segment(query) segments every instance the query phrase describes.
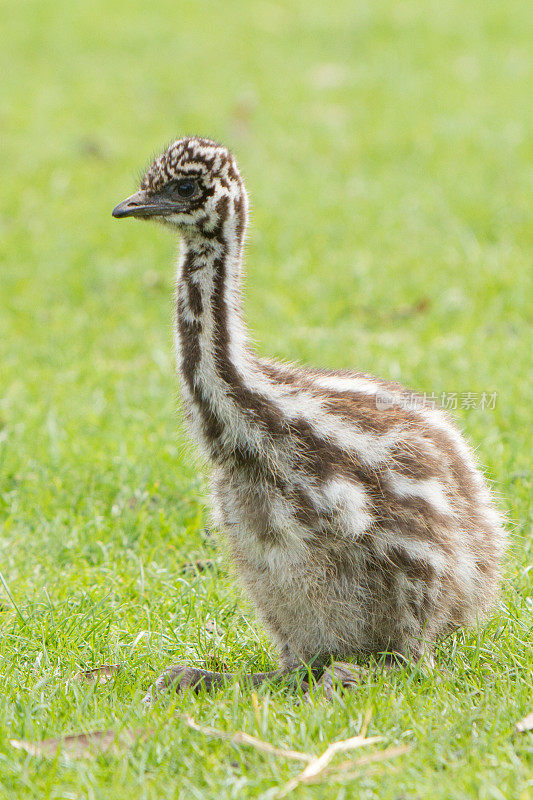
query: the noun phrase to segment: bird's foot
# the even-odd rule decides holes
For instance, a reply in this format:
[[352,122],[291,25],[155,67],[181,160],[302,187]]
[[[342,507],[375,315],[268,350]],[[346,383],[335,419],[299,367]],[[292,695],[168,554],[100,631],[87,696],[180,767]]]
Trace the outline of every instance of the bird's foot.
[[203,689],[209,691],[218,686],[222,685],[233,677],[230,673],[212,672],[204,669],[178,664],[166,669],[158,678],[143,698],[143,702],[148,704],[156,700],[159,695],[171,691],[179,692],[191,689],[197,693]]
[[[350,689],[360,684],[364,676],[377,668],[388,671],[392,671],[407,664],[418,664],[424,673],[432,672],[436,669],[433,654],[430,650],[425,650],[415,659],[407,659],[399,653],[391,653],[383,654],[374,665],[366,666],[359,666],[355,664],[343,662],[333,662],[330,666],[326,667],[319,678],[311,681],[313,690],[322,689],[326,699],[331,700],[335,693],[346,689]],[[303,697],[310,701],[310,686]]]
[[[361,677],[365,669],[353,664],[342,662],[334,662],[324,670],[321,676],[317,681],[313,683],[314,690],[318,689],[322,689],[326,699],[331,700],[335,692],[345,689],[350,689],[358,685],[361,681]],[[305,699],[310,700],[310,689],[305,694]]]
[[[162,694],[166,692],[181,692],[192,689],[196,694],[203,689],[210,691],[228,684],[236,677],[233,673],[225,672],[212,672],[204,669],[177,664],[166,669],[159,677],[143,698],[144,703],[149,704],[153,702]],[[272,672],[260,673],[254,673],[243,676],[243,680],[257,686],[264,682],[281,678],[285,673],[281,669]]]

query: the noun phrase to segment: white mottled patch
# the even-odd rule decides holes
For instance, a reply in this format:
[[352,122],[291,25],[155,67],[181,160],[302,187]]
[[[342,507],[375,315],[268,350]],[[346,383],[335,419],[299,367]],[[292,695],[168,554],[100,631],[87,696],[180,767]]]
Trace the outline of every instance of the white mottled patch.
[[368,499],[363,487],[357,485],[352,482],[339,478],[327,482],[321,490],[327,499],[330,510],[335,512],[340,524],[344,530],[345,535],[356,540],[372,526],[372,515],[368,509]]
[[384,391],[382,385],[378,380],[374,381],[368,377],[357,377],[346,375],[329,375],[325,376],[319,375],[315,375],[312,382],[323,388],[339,392],[344,392],[348,391],[357,394],[373,395],[380,391]]
[[446,494],[445,488],[436,478],[424,479],[420,480],[411,478],[401,474],[389,468],[386,473],[387,484],[393,493],[400,497],[416,497],[425,501],[435,509],[438,513],[445,515],[452,516],[454,512],[450,502]]

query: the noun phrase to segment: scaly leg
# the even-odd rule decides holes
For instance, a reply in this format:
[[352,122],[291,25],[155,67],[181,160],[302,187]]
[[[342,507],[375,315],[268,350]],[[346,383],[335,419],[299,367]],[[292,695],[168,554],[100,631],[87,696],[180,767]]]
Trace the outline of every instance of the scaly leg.
[[[292,676],[300,676],[302,688],[306,689],[305,698],[310,698],[308,678],[310,668],[315,681],[314,687],[323,688],[325,697],[330,700],[336,690],[353,688],[361,682],[361,678],[371,668],[344,662],[334,662],[325,668],[317,663],[310,667],[290,656],[288,650],[282,653],[282,668],[268,672],[253,673],[243,676],[243,680],[256,687],[265,682],[274,682]],[[237,677],[234,673],[224,672],[214,672],[199,668],[179,664],[172,666],[164,671],[144,697],[142,702],[150,703],[157,699],[158,695],[170,691],[185,691],[189,688],[198,693],[202,689],[210,691],[228,684]],[[397,657],[391,654],[381,660],[380,665],[387,669],[392,669],[400,663]],[[415,661],[421,661],[423,666],[431,668],[434,664],[431,651],[425,651]]]
[[[207,691],[225,686],[239,677],[233,673],[225,672],[213,672],[201,668],[191,667],[181,664],[172,666],[163,672],[152,687],[143,698],[143,702],[150,703],[154,701],[159,694],[169,691],[185,691],[189,688],[198,693],[203,688]],[[256,687],[265,682],[274,682],[293,676],[301,679],[301,684],[304,688],[308,687],[307,679],[309,672],[309,666],[301,662],[292,652],[287,643],[280,648],[280,668],[269,672],[253,673],[242,676],[242,680]],[[322,671],[311,667],[314,673],[318,676]]]
[[[158,695],[167,691],[184,691],[190,688],[197,693],[203,688],[207,691],[226,685],[236,678],[235,673],[223,672],[213,672],[203,669],[177,664],[164,671],[144,697],[143,703],[152,703]],[[288,674],[287,670],[281,669],[269,672],[248,674],[243,678],[254,686],[258,686],[266,681],[277,680]]]

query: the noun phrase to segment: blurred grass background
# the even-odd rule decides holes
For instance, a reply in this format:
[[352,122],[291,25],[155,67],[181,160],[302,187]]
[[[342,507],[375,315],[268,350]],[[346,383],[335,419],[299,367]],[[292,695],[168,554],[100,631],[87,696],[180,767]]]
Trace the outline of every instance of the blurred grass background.
[[[276,658],[205,532],[204,477],[192,458],[178,416],[171,339],[174,244],[166,230],[112,221],[112,206],[135,189],[138,173],[171,138],[194,133],[214,137],[233,148],[247,181],[253,212],[248,248],[247,318],[260,352],[314,364],[367,370],[426,392],[498,392],[494,411],[458,409],[457,416],[492,478],[513,532],[505,589],[496,618],[482,631],[460,634],[442,645],[442,680],[374,676],[350,699],[308,708],[276,688],[260,690],[261,715],[252,712],[247,691],[174,701],[209,722],[317,753],[330,740],[354,734],[366,708],[373,708],[373,731],[414,745],[395,773],[385,765],[349,784],[300,788],[300,797],[426,798],[526,798],[531,790],[532,741],[512,734],[514,721],[532,708],[531,579],[532,225],[532,7],[530,2],[385,0],[374,2],[165,2],[3,2],[1,63],[0,328],[0,567],[24,623],[4,590],[1,611],[0,785],[3,797],[233,797],[258,796],[289,779],[295,766],[197,738],[165,707],[150,712],[154,737],[118,760],[102,755],[94,762],[39,761],[11,750],[9,737],[36,739],[100,727],[144,724],[137,699],[159,670],[173,660],[219,662],[236,669],[271,667]],[[113,685],[85,690],[65,682],[75,670],[119,661],[129,665]],[[199,573],[182,570],[197,558],[214,558],[212,569]]]

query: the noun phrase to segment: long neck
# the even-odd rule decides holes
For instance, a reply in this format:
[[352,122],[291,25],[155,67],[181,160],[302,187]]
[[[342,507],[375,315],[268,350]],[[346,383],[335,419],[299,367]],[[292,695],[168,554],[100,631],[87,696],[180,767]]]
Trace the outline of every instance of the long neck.
[[224,195],[217,203],[215,223],[192,236],[183,236],[178,265],[176,306],[176,334],[177,358],[186,410],[195,436],[214,459],[224,458],[224,454],[250,436],[250,419],[244,394],[254,381],[255,360],[249,349],[247,336],[241,313],[241,276],[243,240],[246,222],[245,201],[237,202]]

